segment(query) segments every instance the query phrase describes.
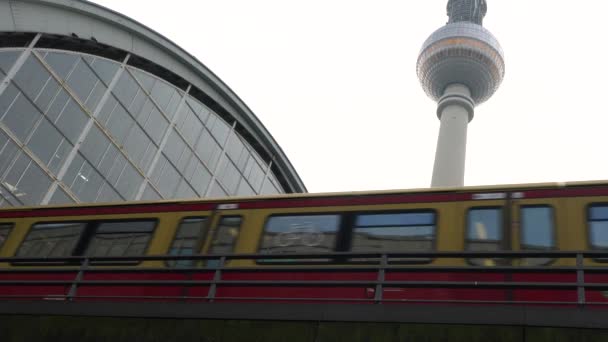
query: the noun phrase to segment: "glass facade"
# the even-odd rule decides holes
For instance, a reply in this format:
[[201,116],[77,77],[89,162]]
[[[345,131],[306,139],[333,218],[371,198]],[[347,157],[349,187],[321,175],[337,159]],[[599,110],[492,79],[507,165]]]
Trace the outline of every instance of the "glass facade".
[[225,121],[215,112],[185,91],[156,76],[122,62],[77,52],[34,48],[26,49],[0,48],[0,79],[4,81],[0,88],[0,207],[13,206],[89,202],[101,202],[269,194],[285,192],[271,170],[272,162],[263,160],[238,132],[238,123]]

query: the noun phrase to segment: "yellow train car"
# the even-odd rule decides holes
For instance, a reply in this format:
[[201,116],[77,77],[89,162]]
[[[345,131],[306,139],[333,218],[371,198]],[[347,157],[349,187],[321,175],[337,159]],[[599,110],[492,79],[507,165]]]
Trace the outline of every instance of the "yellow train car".
[[123,203],[0,209],[0,298],[107,298],[174,299],[178,298],[228,300],[249,298],[317,300],[322,299],[392,301],[458,301],[600,303],[608,302],[602,286],[608,279],[602,272],[608,257],[601,254],[608,249],[608,182],[583,182],[444,189],[292,195],[267,197]]

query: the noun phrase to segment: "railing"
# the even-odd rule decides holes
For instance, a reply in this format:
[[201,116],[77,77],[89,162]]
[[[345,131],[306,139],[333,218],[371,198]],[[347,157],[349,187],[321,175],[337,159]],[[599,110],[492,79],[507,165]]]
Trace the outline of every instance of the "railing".
[[[608,266],[589,266],[591,260],[608,260],[608,252],[585,251],[573,252],[549,251],[530,251],[526,252],[440,252],[418,253],[343,253],[321,254],[249,254],[172,256],[168,255],[127,257],[0,258],[0,263],[10,263],[13,267],[0,268],[0,299],[61,300],[117,300],[240,301],[337,302],[372,303],[378,304],[401,303],[522,304],[579,305],[608,305],[608,299],[608,281]],[[260,291],[260,295],[219,295],[219,290],[228,288],[237,289],[237,294],[252,289],[269,289],[302,288],[319,290],[314,297],[288,296],[268,296],[268,291]],[[498,266],[439,266],[407,263],[423,259],[453,259],[462,264],[462,259],[497,259],[505,261]],[[134,264],[149,261],[177,261],[188,260],[198,263],[206,262],[207,266],[148,267]],[[190,279],[115,279],[117,275],[142,274],[177,274],[188,276]],[[161,289],[170,287],[179,288],[182,294],[123,294],[125,288]],[[549,259],[557,261],[547,266],[512,266],[517,259]],[[509,298],[514,295],[534,296],[538,291],[557,292],[547,300]],[[326,274],[338,279],[284,279],[295,274]],[[276,277],[238,279],[238,275],[253,272],[273,273]],[[333,294],[347,288],[364,290],[360,296],[340,297]],[[258,266],[229,266],[228,261],[251,260],[265,263]],[[433,291],[442,294],[441,298],[420,298],[416,291]],[[111,294],[83,293],[82,289],[93,288],[113,289]],[[480,291],[497,290],[498,295],[475,297],[475,291]],[[64,293],[43,292],[46,287],[65,287]],[[205,295],[192,296],[187,293],[195,288],[207,290]],[[89,279],[94,274],[114,274],[110,279]],[[478,280],[491,274],[504,276],[502,280]],[[554,275],[557,280],[535,281],[540,275]],[[442,279],[418,279],[425,274],[443,275]],[[392,290],[399,291],[404,295],[389,298],[385,295]],[[564,293],[576,294],[573,300],[559,300]],[[453,294],[460,290],[469,290],[467,299]],[[512,279],[514,275],[524,279],[528,275],[535,275],[531,280],[517,281]],[[74,275],[69,280],[53,276],[60,274]],[[196,274],[204,274],[209,279],[191,279]],[[458,274],[465,275],[465,280],[452,280]],[[364,273],[369,279],[351,276]],[[596,275],[593,282],[586,280],[589,275]],[[28,293],[27,288],[35,288],[34,294]],[[593,293],[593,300],[586,298]]]

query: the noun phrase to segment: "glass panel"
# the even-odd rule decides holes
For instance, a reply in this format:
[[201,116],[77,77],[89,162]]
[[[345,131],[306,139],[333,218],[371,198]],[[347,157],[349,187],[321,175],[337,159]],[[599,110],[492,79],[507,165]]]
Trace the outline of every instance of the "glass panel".
[[106,136],[96,125],[93,125],[90,130],[80,148],[80,152],[94,165],[98,165],[104,156],[110,144],[110,140]]
[[97,199],[101,188],[105,182],[101,175],[79,154],[77,154],[69,168],[64,179],[65,184],[69,186],[73,193],[83,202],[95,202]]
[[54,98],[60,90],[60,85],[53,78],[49,78],[49,79],[44,88],[38,96],[34,102],[41,110],[46,111],[49,105]]
[[83,60],[80,58],[78,63],[68,78],[67,82],[69,86],[83,104],[88,98],[92,91],[95,86],[99,81],[93,72]]
[[[550,250],[556,248],[554,233],[553,208],[549,206],[523,206],[521,209],[521,250]],[[526,258],[520,263],[523,265],[545,265],[553,260],[550,258]]]
[[41,114],[28,99],[27,99],[21,93],[2,119],[4,123],[21,142],[25,142],[26,138],[33,128],[35,122],[41,118]]
[[176,93],[173,87],[160,80],[157,80],[154,85],[151,92],[151,96],[162,110],[165,111],[167,110],[169,103],[171,99]]
[[149,146],[152,142],[140,127],[135,124],[132,129],[127,138],[124,148],[127,150],[129,158],[134,162],[139,165],[143,158],[145,153]]
[[13,225],[12,223],[0,223],[0,250],[7,239],[12,229]]
[[169,198],[174,196],[177,187],[181,178],[179,173],[170,163],[166,163],[163,171],[162,175],[156,184],[158,189],[164,198]]
[[186,148],[186,144],[175,130],[172,131],[168,138],[164,151],[168,159],[172,161],[174,165],[177,165],[183,153]]
[[136,82],[128,72],[123,72],[120,78],[112,92],[113,92],[118,99],[124,106],[128,108],[135,97],[138,91],[139,87]]
[[211,132],[217,141],[222,145],[225,143],[227,137],[230,132],[230,126],[226,123],[220,118],[216,115],[212,115],[209,120],[207,124]]
[[147,221],[104,222],[99,225],[86,250],[85,255],[90,256],[138,256],[144,254],[156,225],[156,221],[151,220]]
[[63,204],[74,203],[74,200],[65,193],[61,188],[57,187],[49,203],[52,204]]
[[[433,250],[436,231],[435,219],[436,215],[432,212],[409,212],[403,213],[361,214],[356,216],[351,245],[351,251],[356,252],[424,252]],[[409,261],[418,262],[431,261],[427,258],[422,259],[398,259],[401,261]]]
[[158,200],[162,199],[162,198],[150,184],[147,184],[141,199],[144,200]]
[[111,81],[119,67],[119,64],[116,62],[97,57],[91,65],[93,69],[99,78],[107,85],[109,85]]
[[242,221],[242,217],[228,216],[223,216],[220,220],[216,228],[209,250],[209,254],[229,254],[234,252],[236,241],[239,235]]
[[35,163],[27,156],[22,153],[17,161],[4,180],[3,184],[15,197],[19,198],[19,201],[26,205],[38,205],[49,188],[51,184],[51,180],[47,174]]
[[[467,217],[467,250],[472,251],[497,251],[502,250],[503,237],[502,218],[502,208],[476,208],[469,210]],[[489,266],[495,266],[497,263],[497,259],[471,259],[470,262],[480,265]]]
[[78,138],[82,132],[84,127],[89,119],[89,116],[87,116],[79,105],[73,100],[69,100],[69,101],[59,118],[55,122],[55,123],[61,132],[74,144],[75,144]]
[[219,145],[207,130],[203,130],[202,135],[195,149],[197,153],[201,159],[206,165],[211,171],[216,167],[221,151],[221,149]]
[[13,80],[19,87],[31,100],[35,100],[43,86],[45,85],[47,81],[51,76],[34,55],[30,55],[13,79]]
[[213,182],[212,186],[211,184],[211,189],[208,197],[217,198],[219,198],[228,196],[227,192],[220,186],[218,182]]
[[49,51],[43,59],[48,63],[55,73],[59,76],[64,80],[66,80],[69,74],[78,60],[80,59],[77,55],[73,54],[61,53]]
[[187,142],[191,146],[195,146],[200,136],[204,130],[203,125],[196,116],[196,114],[187,106],[182,106],[182,112],[180,115],[180,122],[178,122],[177,126]]
[[196,191],[200,196],[204,196],[211,180],[211,174],[199,161],[192,158],[195,162],[196,168],[190,180],[190,182]]
[[123,144],[131,128],[135,123],[135,122],[125,109],[119,103],[114,109],[107,123],[106,127],[110,132],[114,138],[118,143]]
[[259,191],[265,176],[264,170],[262,168],[258,163],[255,158],[249,158],[244,174],[255,191]]
[[[198,253],[207,233],[207,217],[193,217],[183,219],[177,229],[175,237],[169,251],[169,255],[175,255],[182,256],[199,254]],[[191,267],[195,264],[193,260],[180,260],[178,261],[168,261],[167,265],[171,267]]]
[[[589,217],[588,221],[591,247],[594,249],[608,249],[608,204],[593,204],[589,209]],[[608,262],[608,259],[600,259],[599,261]]]
[[230,160],[224,157],[223,161],[223,165],[217,175],[221,182],[223,186],[228,192],[229,195],[235,194],[239,182],[242,177],[238,170]]
[[2,118],[12,105],[16,99],[16,98],[20,93],[18,89],[13,85],[15,84],[10,83],[3,93],[0,96],[0,118]]
[[4,133],[0,132],[0,175],[3,175],[6,171],[11,165],[12,161],[20,150],[20,149],[12,140],[7,137]]
[[159,145],[166,131],[169,126],[169,124],[159,111],[155,108],[153,108],[147,121],[145,125],[145,129],[146,131],[156,143],[158,145]]
[[102,187],[97,199],[97,202],[112,202],[123,201],[124,199],[112,188],[110,184],[106,182]]
[[269,179],[264,180],[264,184],[260,193],[261,194],[268,195],[277,194],[281,193],[279,191],[272,183]]
[[67,154],[63,155],[56,155],[56,153],[64,139],[61,133],[45,118],[43,118],[27,145],[45,165],[48,165],[53,158],[57,158],[63,160],[67,157]]
[[16,256],[19,257],[67,257],[72,255],[81,236],[86,226],[85,222],[57,222],[55,223],[42,223],[34,225],[17,251]]
[[194,190],[192,188],[185,179],[182,179],[174,197],[177,198],[187,199],[194,198],[198,197]]
[[50,107],[46,112],[47,117],[53,122],[56,122],[59,117],[63,111],[66,105],[71,99],[67,92],[61,88],[60,88],[58,93],[53,100]]
[[115,186],[116,188],[123,197],[128,200],[134,200],[138,190],[144,178],[131,164],[127,164],[124,170]]
[[129,71],[134,74],[137,79],[142,85],[142,86],[148,93],[151,92],[153,86],[156,81],[156,78],[143,71],[131,67],[127,67]]
[[239,184],[238,191],[237,189],[236,195],[241,196],[252,196],[257,194],[254,190],[248,183],[245,179],[241,179],[241,181]]
[[203,105],[195,99],[189,96],[186,99],[187,103],[190,107],[195,113],[198,118],[202,123],[206,123],[209,117],[209,110]]
[[4,73],[8,73],[8,72],[19,56],[22,52],[23,51],[3,51],[1,52],[0,53],[0,68]]
[[[328,253],[334,250],[341,220],[340,215],[334,214],[320,214],[318,215],[303,215],[273,216],[269,218],[265,225],[259,253],[270,254],[309,253]],[[260,262],[286,262],[311,261],[309,260],[275,260],[269,259]]]
[[553,208],[548,206],[530,206],[521,208],[522,243],[522,247],[528,249],[550,249],[555,247],[554,235],[553,212]]

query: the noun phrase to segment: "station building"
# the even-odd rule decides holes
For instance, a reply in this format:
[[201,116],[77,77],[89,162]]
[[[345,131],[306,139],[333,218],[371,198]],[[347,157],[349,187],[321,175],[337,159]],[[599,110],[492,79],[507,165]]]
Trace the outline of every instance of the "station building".
[[129,18],[88,1],[64,0],[0,0],[0,206],[11,206],[189,198],[305,192],[306,188],[281,148],[254,114],[232,90],[198,60],[160,34]]

